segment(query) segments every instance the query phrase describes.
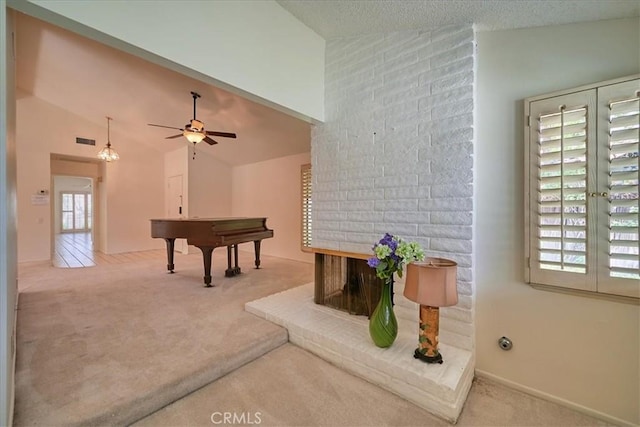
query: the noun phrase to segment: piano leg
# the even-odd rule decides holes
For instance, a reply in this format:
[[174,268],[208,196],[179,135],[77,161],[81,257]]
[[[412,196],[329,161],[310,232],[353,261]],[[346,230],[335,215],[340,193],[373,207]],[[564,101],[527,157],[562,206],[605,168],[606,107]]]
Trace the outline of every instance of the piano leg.
[[238,244],[234,245],[234,270],[235,274],[240,274],[241,272],[241,270],[239,266],[238,265]]
[[205,272],[204,279],[205,287],[211,287],[212,276],[211,275],[212,257],[213,247],[205,246],[196,246],[201,250],[203,255],[204,269],[204,274]]
[[254,240],[255,258],[255,263],[256,269],[259,269],[260,267],[260,252],[261,240],[256,240],[255,242]]
[[[233,245],[227,246],[227,250],[228,266],[227,270],[225,272],[225,277],[232,277],[241,273],[241,269],[238,265],[238,245]],[[233,268],[232,263],[231,253],[232,247],[234,251],[234,259],[235,263]]]
[[227,253],[228,267],[225,271],[225,277],[231,277],[234,275],[233,270],[231,266],[232,265],[231,258],[232,255],[231,254],[232,246],[230,245],[231,246],[227,246]]
[[168,261],[167,268],[171,274],[174,273],[174,250],[175,238],[165,238],[167,251],[167,257]]

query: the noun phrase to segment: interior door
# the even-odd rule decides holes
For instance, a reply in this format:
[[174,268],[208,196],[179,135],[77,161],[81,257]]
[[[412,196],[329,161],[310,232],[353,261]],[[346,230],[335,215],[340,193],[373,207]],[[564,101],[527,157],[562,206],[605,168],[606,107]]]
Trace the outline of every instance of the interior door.
[[[167,218],[184,218],[183,199],[183,175],[176,175],[168,178],[167,185],[166,210]],[[175,251],[187,254],[188,246],[186,243],[185,239],[176,239],[175,244]]]

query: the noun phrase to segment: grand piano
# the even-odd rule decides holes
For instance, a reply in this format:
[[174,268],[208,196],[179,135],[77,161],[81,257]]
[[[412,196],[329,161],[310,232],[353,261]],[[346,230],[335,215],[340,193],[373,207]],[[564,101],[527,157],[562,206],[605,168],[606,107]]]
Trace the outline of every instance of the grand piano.
[[[212,254],[213,250],[218,247],[227,246],[228,267],[224,274],[228,277],[241,273],[238,263],[238,244],[253,241],[255,252],[255,267],[260,268],[260,247],[262,239],[273,237],[273,230],[266,228],[266,218],[198,218],[196,219],[151,219],[151,238],[163,238],[166,242],[168,263],[167,268],[170,273],[174,273],[174,246],[176,238],[185,238],[188,244],[196,246],[202,251],[204,264],[204,282],[206,287],[211,287],[211,276]],[[233,268],[231,264],[231,258],[232,248],[235,256],[235,263]]]

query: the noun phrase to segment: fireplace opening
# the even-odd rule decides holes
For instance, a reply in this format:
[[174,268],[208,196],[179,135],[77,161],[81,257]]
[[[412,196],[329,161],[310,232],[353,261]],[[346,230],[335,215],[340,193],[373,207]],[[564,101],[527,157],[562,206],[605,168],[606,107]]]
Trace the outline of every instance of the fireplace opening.
[[315,258],[315,303],[323,305],[352,314],[370,316],[378,303],[381,294],[383,283],[376,275],[374,270],[367,265],[366,255],[328,251],[330,253],[323,253],[316,251]]

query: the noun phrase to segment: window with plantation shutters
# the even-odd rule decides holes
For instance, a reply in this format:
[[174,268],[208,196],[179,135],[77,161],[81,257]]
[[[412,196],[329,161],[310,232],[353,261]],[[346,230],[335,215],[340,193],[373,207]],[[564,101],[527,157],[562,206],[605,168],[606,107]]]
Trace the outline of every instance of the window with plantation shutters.
[[301,167],[302,212],[302,237],[301,244],[302,250],[308,250],[311,248],[312,236],[312,221],[311,217],[312,209],[312,201],[311,197],[312,193],[312,184],[311,165],[308,164]]
[[638,192],[640,118],[639,107],[640,79],[629,78],[555,94],[528,99],[525,103],[526,124],[525,141],[527,145],[525,165],[526,277],[528,282],[537,285],[559,287],[636,298],[640,298],[640,272],[638,226]]

